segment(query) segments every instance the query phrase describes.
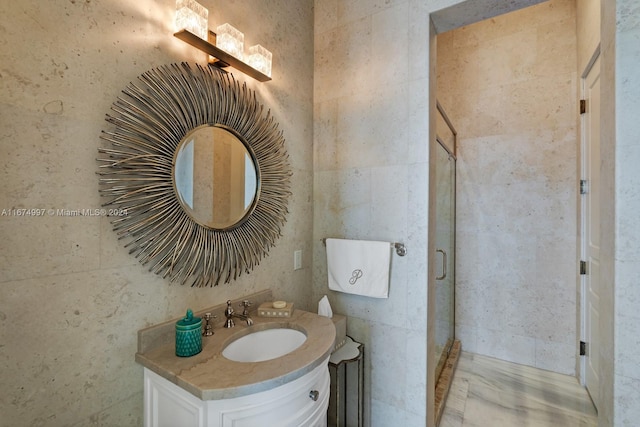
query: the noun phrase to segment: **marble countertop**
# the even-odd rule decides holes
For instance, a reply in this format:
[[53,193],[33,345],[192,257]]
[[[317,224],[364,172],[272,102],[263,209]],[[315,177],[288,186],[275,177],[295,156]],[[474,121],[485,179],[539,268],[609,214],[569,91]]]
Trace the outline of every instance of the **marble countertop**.
[[[219,315],[215,325],[213,336],[203,337],[203,348],[201,353],[190,357],[179,357],[175,355],[175,342],[165,336],[171,335],[169,327],[175,325],[175,320],[139,331],[139,348],[135,358],[138,363],[179,386],[202,400],[213,400],[237,397],[271,389],[294,380],[309,372],[326,360],[333,349],[336,331],[332,320],[313,313],[295,309],[290,319],[258,317],[256,312],[250,312],[254,323],[251,327],[237,318],[235,328],[224,329]],[[306,341],[297,349],[281,357],[266,361],[252,363],[231,361],[222,356],[222,350],[231,342],[244,335],[274,327],[280,327],[300,330],[307,335]],[[148,335],[158,336],[158,328],[162,328],[165,337],[161,340],[155,339],[155,345],[149,345]]]

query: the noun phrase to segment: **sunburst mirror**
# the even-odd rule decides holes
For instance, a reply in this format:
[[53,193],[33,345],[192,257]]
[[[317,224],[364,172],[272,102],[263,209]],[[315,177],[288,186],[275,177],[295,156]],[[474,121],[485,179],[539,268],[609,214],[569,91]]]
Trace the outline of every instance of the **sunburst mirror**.
[[183,63],[163,66],[147,71],[127,86],[111,107],[114,113],[106,116],[109,127],[100,136],[109,146],[99,148],[100,194],[109,200],[103,205],[120,214],[111,221],[114,230],[132,254],[151,271],[178,283],[194,286],[212,286],[228,282],[253,269],[274,245],[286,220],[291,173],[282,133],[270,112],[257,99],[255,93],[226,73],[216,68]]

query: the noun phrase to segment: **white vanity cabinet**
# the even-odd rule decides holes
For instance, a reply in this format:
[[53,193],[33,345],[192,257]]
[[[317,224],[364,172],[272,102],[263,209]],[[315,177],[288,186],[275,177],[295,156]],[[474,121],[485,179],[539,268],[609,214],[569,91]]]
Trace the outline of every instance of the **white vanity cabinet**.
[[292,381],[268,390],[233,398],[204,401],[148,369],[144,368],[144,427],[264,427],[268,426],[289,427],[326,427],[330,380],[327,359],[308,373]]

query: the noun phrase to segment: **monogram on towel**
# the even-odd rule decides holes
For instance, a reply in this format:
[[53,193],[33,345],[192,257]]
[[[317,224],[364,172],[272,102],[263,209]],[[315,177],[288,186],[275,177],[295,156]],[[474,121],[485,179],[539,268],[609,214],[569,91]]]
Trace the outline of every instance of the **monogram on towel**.
[[348,282],[352,285],[356,284],[357,280],[363,276],[363,274],[362,270],[359,269],[353,270],[351,277]]

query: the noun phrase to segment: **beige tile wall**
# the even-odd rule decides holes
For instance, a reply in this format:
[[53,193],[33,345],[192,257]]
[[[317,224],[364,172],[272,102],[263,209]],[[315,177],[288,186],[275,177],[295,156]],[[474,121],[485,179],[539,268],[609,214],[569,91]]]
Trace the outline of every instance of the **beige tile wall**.
[[[251,274],[217,288],[195,289],[168,283],[138,264],[117,239],[105,217],[0,217],[0,425],[142,426],[142,368],[134,362],[137,329],[182,316],[187,308],[200,309],[270,287],[279,298],[294,301],[297,307],[308,308],[311,292],[312,175],[313,15],[312,1],[254,0],[239,2],[200,0],[210,11],[210,28],[228,21],[245,32],[247,44],[259,43],[274,52],[273,81],[261,84],[234,72],[238,79],[248,84],[281,125],[294,174],[288,221],[276,246]],[[99,207],[97,164],[100,131],[107,125],[103,118],[122,89],[139,74],[162,64],[184,61],[204,63],[206,56],[173,37],[174,0],[50,1],[29,0],[0,3],[0,209],[23,208],[81,209]],[[293,250],[303,248],[303,270],[293,271]]]
[[[428,52],[429,20],[426,5],[417,1],[367,1],[317,0],[315,6],[314,160],[314,302],[327,294],[335,312],[348,315],[348,334],[365,345],[365,421],[367,426],[408,425],[424,425],[426,414],[426,320],[427,282],[426,247],[428,208],[428,82],[426,70],[420,62]],[[320,238],[335,237],[404,242],[409,250],[406,257],[392,256],[392,269],[389,299],[375,299],[329,291],[327,285],[326,256]],[[419,56],[408,55],[412,50],[419,51]]]

